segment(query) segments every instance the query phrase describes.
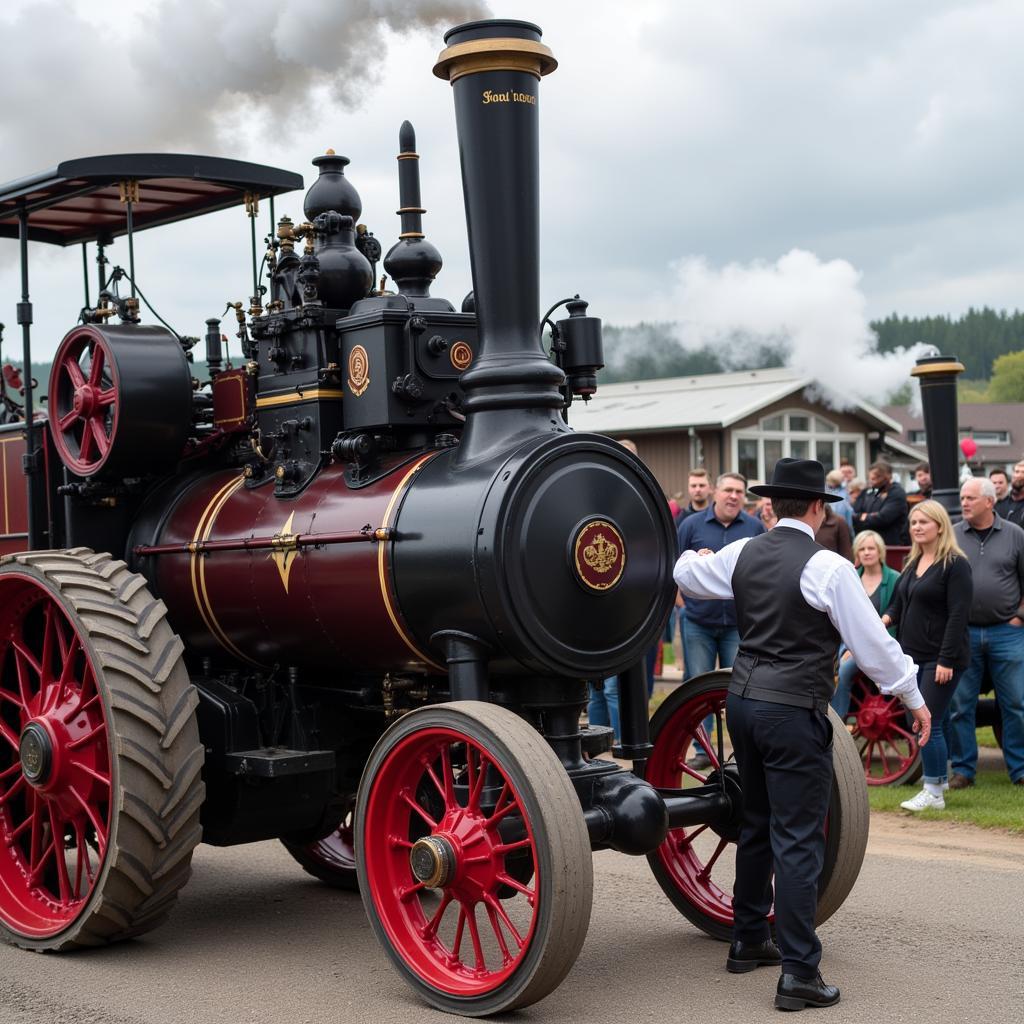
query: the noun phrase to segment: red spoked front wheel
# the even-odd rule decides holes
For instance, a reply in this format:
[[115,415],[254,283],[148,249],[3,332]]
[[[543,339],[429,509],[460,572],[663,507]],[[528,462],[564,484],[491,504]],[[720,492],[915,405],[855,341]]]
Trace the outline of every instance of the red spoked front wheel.
[[851,733],[860,755],[867,784],[871,786],[908,784],[916,782],[921,776],[923,770],[918,743],[909,723],[902,703],[896,698],[882,695],[870,680],[862,674],[857,674],[852,687],[848,721],[853,726]]
[[181,660],[182,645],[165,621],[166,608],[145,589],[145,581],[108,556],[78,549],[64,552],[40,552],[0,558],[0,936],[17,945],[40,950],[60,950],[108,942],[144,932],[163,921],[188,874],[192,851],[198,841],[203,753],[194,716],[197,701]]
[[108,341],[100,331],[86,326],[69,333],[55,355],[50,377],[49,404],[53,437],[64,464],[79,476],[91,476],[100,471],[108,460],[117,432],[119,416],[117,365],[110,350]]
[[[647,858],[659,885],[686,919],[714,938],[730,940],[733,920],[732,897],[736,845],[742,814],[742,790],[728,738],[723,745],[725,757],[721,760],[702,724],[708,714],[718,714],[724,726],[730,671],[717,671],[689,680],[673,691],[658,709],[651,724],[654,749],[644,777],[655,787],[676,789],[724,782],[735,809],[729,821],[670,830],[663,844]],[[866,849],[869,811],[861,764],[854,743],[834,713],[830,712],[833,734],[833,781],[826,827],[826,850],[819,888],[817,923],[827,920],[845,900],[857,879]],[[685,764],[695,741],[712,762],[708,770],[698,771]]]
[[364,772],[357,803],[355,840],[360,889],[374,931],[406,980],[432,1004],[449,1012],[482,1016],[527,1005],[552,992],[572,966],[586,936],[592,897],[592,856],[579,801],[559,761],[538,732],[511,712],[489,704],[460,702],[413,711],[391,727],[375,748]]

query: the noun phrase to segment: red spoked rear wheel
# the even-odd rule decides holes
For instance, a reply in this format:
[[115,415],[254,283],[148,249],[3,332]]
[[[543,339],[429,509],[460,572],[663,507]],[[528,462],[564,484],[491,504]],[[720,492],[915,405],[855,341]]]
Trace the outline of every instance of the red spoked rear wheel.
[[[719,783],[724,774],[726,788],[734,800],[735,812],[730,821],[713,825],[706,824],[670,830],[663,844],[647,858],[657,881],[679,911],[693,924],[716,939],[730,940],[733,920],[732,893],[737,842],[742,811],[742,789],[727,737],[724,744],[724,763],[701,724],[708,714],[720,713],[723,724],[731,672],[719,671],[690,679],[670,694],[656,712],[651,726],[654,749],[644,777],[655,787],[674,788]],[[855,745],[835,714],[830,712],[833,734],[833,782],[826,828],[825,858],[819,885],[817,924],[828,919],[840,907],[856,882],[866,849],[869,811],[862,770]],[[699,772],[686,764],[695,740],[711,761],[711,768]]]
[[359,891],[354,847],[353,808],[351,806],[344,818],[330,834],[312,842],[297,842],[291,839],[283,839],[282,843],[295,860],[301,865],[306,872],[332,887],[352,891]]
[[0,858],[0,918],[25,935],[44,939],[64,929],[77,915],[94,888],[109,840],[112,777],[108,723],[92,664],[77,632],[61,605],[27,578],[10,578],[4,590],[5,611],[0,674],[0,838],[9,855]]
[[404,977],[432,1004],[450,1012],[481,1016],[527,1005],[552,992],[573,964],[587,932],[592,894],[592,862],[589,841],[578,798],[557,758],[537,731],[506,709],[472,701],[415,710],[390,728],[372,753],[361,784],[356,813],[356,851],[360,888],[373,929]]
[[197,699],[182,662],[182,645],[165,621],[166,608],[147,591],[144,580],[108,555],[77,549],[21,554],[0,559],[0,937],[21,947],[56,951],[105,943],[143,933],[163,921],[188,876],[192,851],[200,838],[203,751],[194,714]]
[[58,350],[51,369],[49,396],[51,421],[54,441],[65,465],[78,476],[90,476],[100,471],[107,461],[115,440],[119,418],[118,390],[120,385],[116,365],[107,340],[100,332],[87,326],[69,333]]
[[923,771],[918,744],[902,704],[897,698],[882,695],[870,680],[861,673],[854,679],[847,722],[853,726],[851,733],[860,755],[867,784],[871,786],[908,784],[918,781]]

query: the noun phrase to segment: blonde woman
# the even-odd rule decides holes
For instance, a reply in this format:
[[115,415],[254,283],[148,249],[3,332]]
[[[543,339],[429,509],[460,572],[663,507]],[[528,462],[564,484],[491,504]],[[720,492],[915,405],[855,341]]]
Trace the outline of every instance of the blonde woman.
[[919,664],[918,683],[932,717],[933,728],[930,742],[921,749],[925,783],[920,793],[900,806],[914,812],[930,809],[945,809],[944,790],[948,789],[947,776],[950,701],[971,655],[967,620],[973,593],[971,568],[953,533],[951,521],[944,507],[932,499],[915,505],[909,520],[912,549],[894,592],[893,599],[882,620],[886,626],[894,625],[901,647]]
[[[876,531],[868,530],[856,535],[853,544],[853,559],[864,590],[879,616],[889,607],[900,574],[885,564],[886,546],[880,535]],[[852,686],[858,672],[858,668],[850,651],[845,646],[840,649],[840,658],[837,687],[830,704],[841,718],[845,718],[849,710]]]

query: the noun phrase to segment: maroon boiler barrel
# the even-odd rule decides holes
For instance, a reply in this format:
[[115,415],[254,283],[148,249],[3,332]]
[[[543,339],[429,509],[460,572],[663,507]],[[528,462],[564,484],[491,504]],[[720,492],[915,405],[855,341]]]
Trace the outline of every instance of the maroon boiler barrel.
[[168,606],[170,623],[193,652],[215,658],[225,655],[257,666],[291,665],[340,670],[422,668],[444,671],[435,653],[417,648],[397,606],[392,580],[390,533],[413,478],[436,451],[407,459],[365,488],[349,489],[340,466],[327,468],[296,498],[278,499],[270,485],[249,489],[240,470],[226,470],[200,479],[182,491],[155,532],[136,533],[131,542],[136,562]]

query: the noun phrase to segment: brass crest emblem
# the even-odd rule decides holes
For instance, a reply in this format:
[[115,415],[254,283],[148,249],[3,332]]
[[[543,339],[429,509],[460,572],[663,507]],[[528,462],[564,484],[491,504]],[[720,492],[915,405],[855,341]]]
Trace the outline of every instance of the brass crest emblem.
[[354,397],[360,397],[366,390],[370,383],[369,372],[369,360],[367,350],[361,345],[355,345],[350,352],[348,359],[348,387]]
[[614,566],[618,558],[619,550],[618,546],[606,538],[603,533],[598,533],[595,537],[593,543],[586,546],[583,553],[584,560],[588,566],[600,574],[607,574]]
[[580,527],[573,544],[574,567],[579,578],[588,588],[600,591],[608,590],[618,582],[625,568],[625,543],[618,529],[606,520],[592,520]]
[[456,341],[452,346],[450,350],[450,359],[454,368],[461,371],[465,370],[471,363],[473,359],[473,352],[469,344],[464,341]]
[[296,536],[292,531],[294,513],[293,511],[279,533],[274,535],[272,541],[274,549],[267,558],[274,560],[287,595],[288,592],[290,571],[298,551]]

